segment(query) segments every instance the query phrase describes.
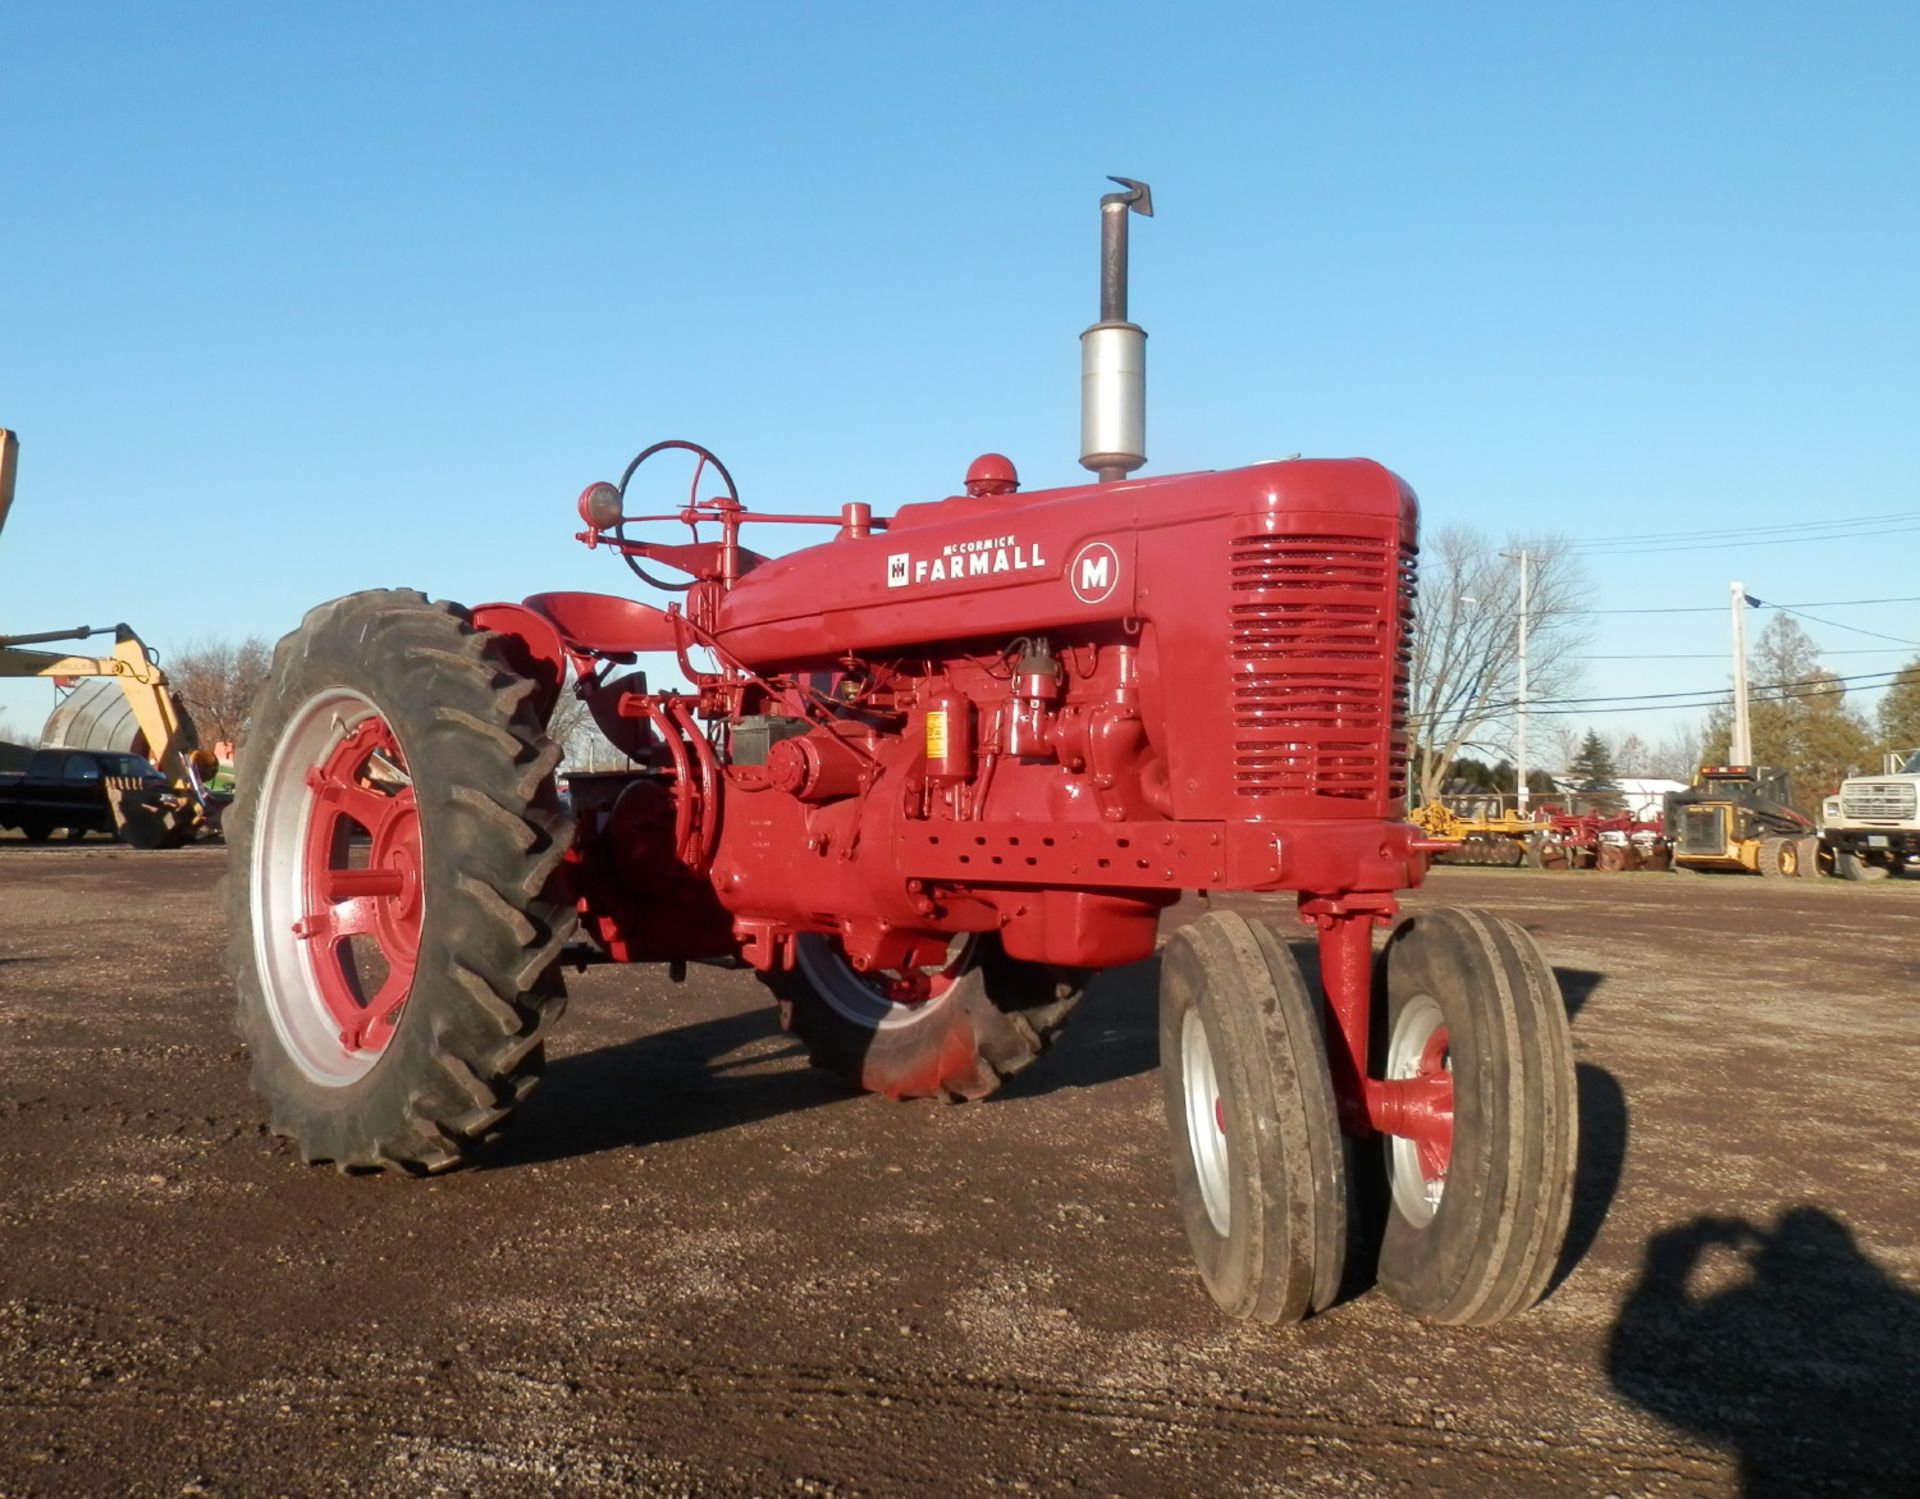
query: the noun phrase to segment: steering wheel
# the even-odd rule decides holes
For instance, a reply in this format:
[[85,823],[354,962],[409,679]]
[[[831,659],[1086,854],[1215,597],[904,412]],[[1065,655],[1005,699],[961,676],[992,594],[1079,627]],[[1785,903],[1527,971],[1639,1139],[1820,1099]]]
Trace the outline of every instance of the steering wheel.
[[[669,439],[655,443],[641,451],[629,464],[623,474],[619,486],[622,503],[623,519],[614,529],[614,537],[622,543],[626,542],[624,511],[629,484],[645,462],[664,450],[684,450],[699,458],[689,489],[688,508],[698,507],[698,482],[709,464],[724,482],[728,499],[737,507],[739,503],[736,486],[724,464],[707,448],[687,440]],[[622,552],[623,559],[635,575],[651,587],[668,592],[684,592],[692,588],[692,582],[671,582],[658,579],[646,571],[634,557]],[[697,540],[697,522],[693,522],[695,534]]]

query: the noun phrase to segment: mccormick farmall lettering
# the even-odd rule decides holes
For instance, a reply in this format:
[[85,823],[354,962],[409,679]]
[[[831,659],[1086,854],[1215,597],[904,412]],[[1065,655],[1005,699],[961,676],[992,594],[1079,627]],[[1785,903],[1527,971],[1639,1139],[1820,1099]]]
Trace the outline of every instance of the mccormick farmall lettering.
[[910,553],[890,554],[887,564],[888,587],[976,578],[1045,567],[1046,563],[1038,543],[1022,544],[1015,535],[945,543],[937,556],[916,558]]
[[[1433,844],[1405,819],[1417,501],[1403,480],[1371,460],[1309,460],[1144,477],[1144,334],[1125,309],[1128,214],[1151,211],[1144,184],[1103,197],[1101,319],[1083,335],[1081,464],[1099,478],[1025,494],[1009,459],[982,453],[958,493],[877,515],[862,501],[825,516],[747,510],[720,460],[694,443],[663,441],[581,496],[582,541],[618,555],[660,602],[567,590],[468,609],[399,590],[360,593],[311,610],[259,694],[226,828],[241,1025],[274,1126],[312,1160],[425,1173],[458,1165],[493,1139],[536,1080],[572,965],[657,962],[636,1002],[699,961],[759,975],[804,1051],[856,1087],[898,1098],[979,1099],[1037,1058],[1100,970],[1159,957],[1159,1049],[1177,1204],[1205,1286],[1230,1315],[1290,1322],[1335,1302],[1352,1252],[1405,1309],[1444,1323],[1491,1323],[1536,1301],[1553,1273],[1569,1218],[1578,1108],[1566,1013],[1552,968],[1526,931],[1493,915],[1425,903],[1402,917],[1396,894],[1421,883]],[[624,768],[574,775],[563,803],[548,726],[564,694],[582,700]],[[670,450],[694,467],[684,505],[636,515],[635,473]],[[818,524],[831,538],[802,548],[743,546],[748,525],[761,535]],[[636,659],[675,657],[686,688],[652,687]],[[1167,917],[1188,891],[1232,896],[1195,922]],[[1289,946],[1297,916],[1316,949],[1309,982]]]

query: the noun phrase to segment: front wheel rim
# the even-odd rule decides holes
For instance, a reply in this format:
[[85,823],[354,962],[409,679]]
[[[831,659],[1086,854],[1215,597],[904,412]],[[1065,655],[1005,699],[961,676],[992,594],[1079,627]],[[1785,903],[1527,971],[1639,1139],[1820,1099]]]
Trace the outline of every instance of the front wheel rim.
[[[1418,1228],[1432,1221],[1443,1200],[1453,1145],[1451,1125],[1440,1138],[1429,1132],[1418,1138],[1399,1135],[1387,1136],[1389,1173],[1394,1204],[1403,1217]],[[1449,1037],[1441,1007],[1428,995],[1419,995],[1410,1000],[1394,1019],[1388,1041],[1385,1068],[1387,1081],[1451,1082],[1453,1069]]]
[[415,978],[425,908],[420,817],[406,755],[388,721],[367,696],[336,686],[312,696],[292,713],[263,778],[250,872],[257,967],[269,1017],[288,1056],[311,1080],[327,1087],[358,1082],[380,1061],[393,1039]]
[[1189,1009],[1183,1018],[1181,1036],[1181,1064],[1188,1144],[1203,1204],[1215,1232],[1225,1238],[1231,1227],[1230,1164],[1224,1104],[1203,1020],[1197,1010]]

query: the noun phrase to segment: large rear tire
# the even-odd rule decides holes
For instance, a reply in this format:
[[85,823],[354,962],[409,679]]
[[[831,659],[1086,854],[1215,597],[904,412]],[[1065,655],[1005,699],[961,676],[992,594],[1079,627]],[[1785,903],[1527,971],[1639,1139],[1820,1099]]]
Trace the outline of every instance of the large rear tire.
[[1198,1268],[1209,1293],[1227,1314],[1272,1323],[1293,1323],[1332,1304],[1340,1289],[1348,1237],[1348,1175],[1318,1006],[1286,947],[1265,925],[1228,912],[1212,912],[1175,934],[1162,953],[1159,1027],[1162,1087],[1172,1151],[1176,1199]]
[[1478,912],[1442,909],[1415,913],[1400,922],[1381,957],[1386,1003],[1375,1007],[1373,1044],[1377,1067],[1388,1080],[1451,1077],[1453,1104],[1451,1136],[1442,1148],[1394,1135],[1385,1139],[1388,1208],[1379,1261],[1379,1282],[1405,1310],[1438,1323],[1485,1325],[1513,1315],[1540,1299],[1560,1253],[1570,1216],[1577,1137],[1577,1096],[1566,1010],[1552,970],[1530,935],[1510,922]]
[[851,965],[836,942],[815,933],[796,937],[794,969],[768,979],[780,1003],[781,1024],[803,1041],[814,1064],[835,1073],[853,1087],[900,1100],[937,1096],[955,1102],[982,1100],[1032,1063],[1050,1043],[1080,999],[1088,976],[1080,971],[1007,958],[996,936],[973,938],[956,943],[947,965],[933,973],[904,976],[862,974]]
[[540,1076],[545,1032],[564,1002],[555,963],[577,920],[555,883],[573,828],[559,809],[553,780],[558,754],[543,731],[535,684],[510,670],[497,637],[475,629],[462,609],[406,591],[356,594],[316,608],[277,648],[272,671],[255,702],[235,800],[228,812],[230,967],[238,993],[237,1026],[252,1055],[252,1080],[276,1132],[294,1139],[305,1159],[354,1168],[448,1169],[493,1136]]

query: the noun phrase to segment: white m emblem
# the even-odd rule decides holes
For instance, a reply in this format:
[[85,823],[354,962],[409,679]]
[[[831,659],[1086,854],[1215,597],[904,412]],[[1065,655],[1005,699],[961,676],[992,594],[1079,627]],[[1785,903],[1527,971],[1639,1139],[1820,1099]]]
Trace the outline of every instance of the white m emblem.
[[1098,541],[1085,544],[1076,552],[1068,567],[1068,581],[1077,599],[1084,603],[1095,604],[1105,601],[1115,590],[1119,582],[1120,560],[1112,545]]

